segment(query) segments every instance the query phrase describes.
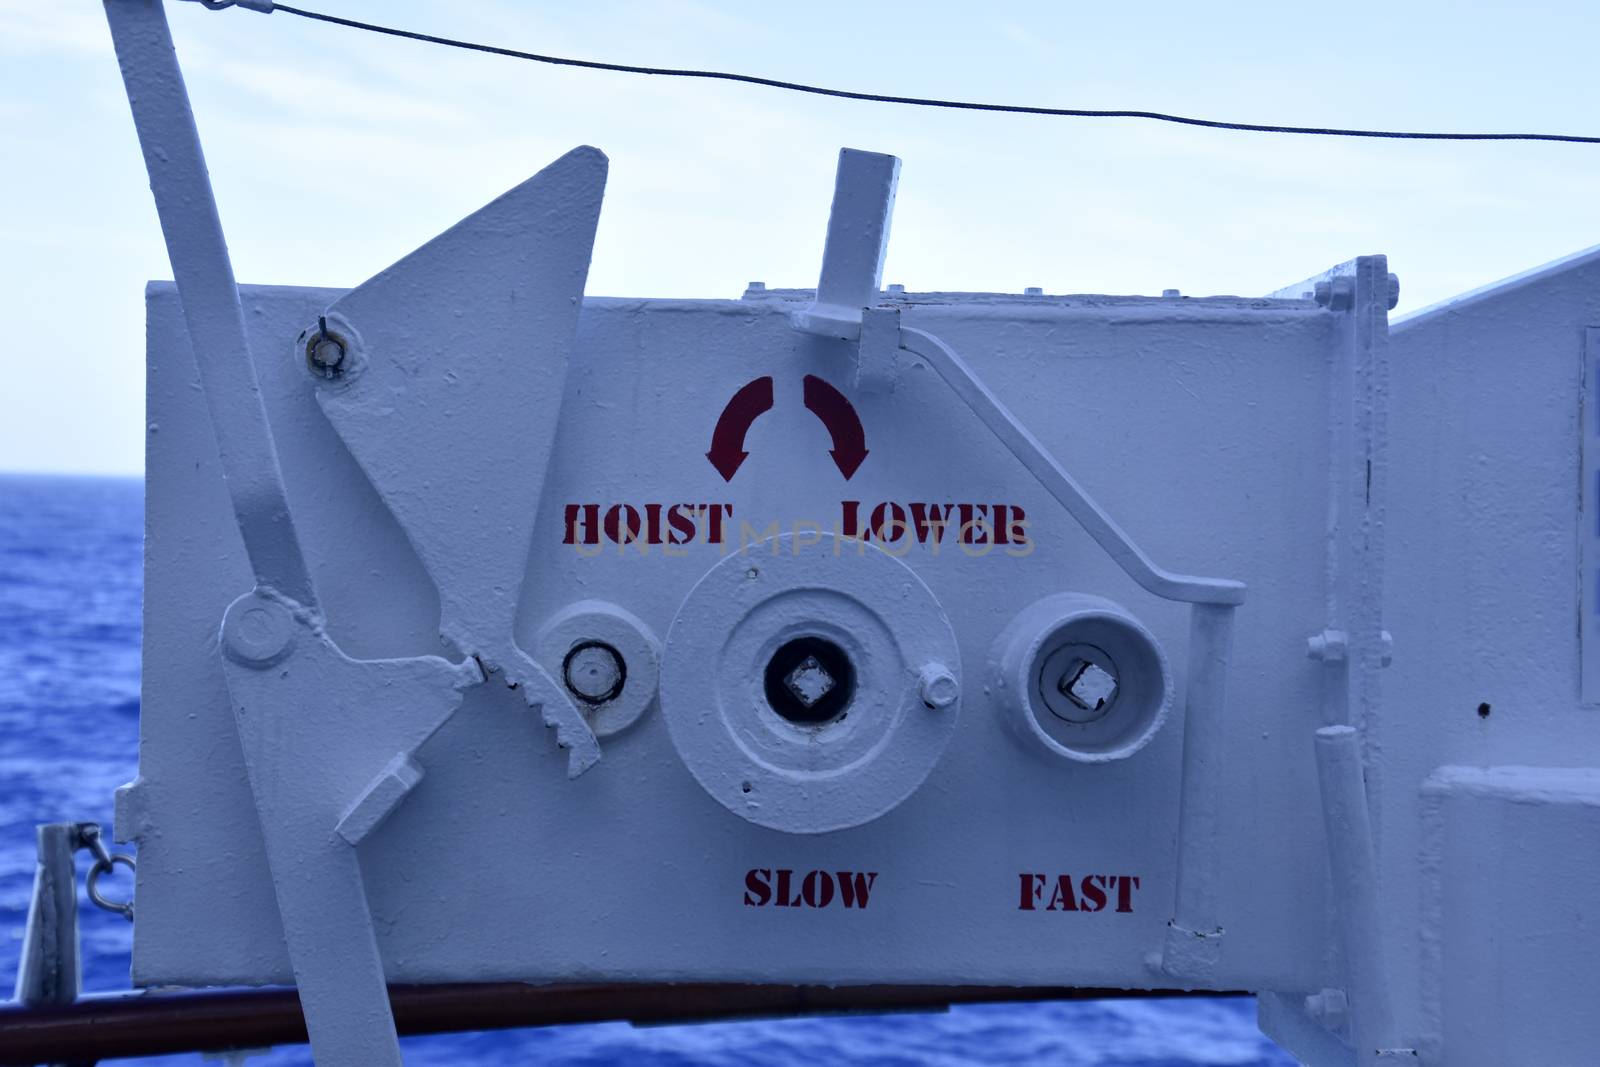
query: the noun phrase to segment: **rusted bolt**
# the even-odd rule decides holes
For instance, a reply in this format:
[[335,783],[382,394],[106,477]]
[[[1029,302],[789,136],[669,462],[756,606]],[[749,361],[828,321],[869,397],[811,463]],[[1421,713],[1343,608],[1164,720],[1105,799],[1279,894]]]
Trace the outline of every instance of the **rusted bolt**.
[[306,343],[305,354],[308,368],[319,377],[330,380],[341,377],[346,371],[345,363],[350,349],[346,339],[336,332],[329,329],[325,316],[319,316],[317,329],[311,332]]

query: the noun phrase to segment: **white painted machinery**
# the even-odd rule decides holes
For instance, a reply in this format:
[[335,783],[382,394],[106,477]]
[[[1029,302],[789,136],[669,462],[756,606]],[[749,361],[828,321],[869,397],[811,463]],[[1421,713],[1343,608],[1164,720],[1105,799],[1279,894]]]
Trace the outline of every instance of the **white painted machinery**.
[[1600,943],[1594,876],[1600,814],[1600,425],[1600,258],[1584,256],[1392,324],[1398,283],[1381,256],[1364,256],[1267,297],[1134,297],[921,293],[879,288],[898,161],[843,151],[817,290],[749,289],[740,300],[618,300],[583,294],[607,160],[578,148],[353,291],[234,284],[164,20],[151,0],[106,0],[177,281],[150,286],[147,590],[140,778],[119,792],[116,834],[139,842],[135,985],[298,984],[319,1064],[398,1063],[384,983],[463,980],[964,983],[1258,991],[1264,1030],[1309,1063],[1576,1064],[1595,1062]]

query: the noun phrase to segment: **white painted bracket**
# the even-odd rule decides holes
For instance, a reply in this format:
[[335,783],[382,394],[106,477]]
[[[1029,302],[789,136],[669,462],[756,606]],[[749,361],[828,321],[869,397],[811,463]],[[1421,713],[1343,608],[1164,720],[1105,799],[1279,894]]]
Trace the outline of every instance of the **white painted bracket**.
[[1232,652],[1235,607],[1244,600],[1245,588],[1241,582],[1171,573],[1155,564],[991,391],[956,352],[936,336],[919,329],[901,327],[898,308],[875,308],[900,163],[892,156],[841,150],[821,279],[814,303],[792,317],[795,328],[822,336],[858,342],[856,384],[866,393],[893,389],[901,347],[933,369],[955,393],[1130,577],[1155,596],[1192,604],[1177,880],[1174,909],[1160,961],[1164,973],[1201,985],[1210,981],[1220,960],[1223,931],[1217,923],[1219,807],[1225,763],[1221,754],[1227,678]]
[[1318,1067],[1356,1067],[1353,1049],[1306,1010],[1306,995],[1263,991],[1257,997],[1258,1026],[1263,1033],[1295,1056],[1298,1062],[1312,1064]]
[[309,323],[305,343],[329,330],[339,353],[337,371],[318,378],[317,402],[413,545],[440,592],[442,637],[519,692],[568,750],[568,774],[576,778],[600,758],[596,737],[564,688],[512,639],[544,480],[553,444],[608,168],[606,157],[593,147],[578,147],[333,303],[319,323]]
[[357,846],[388,818],[406,796],[421,782],[424,770],[408,753],[400,753],[372,781],[340,819],[336,828],[339,835],[350,845]]
[[880,287],[900,164],[895,156],[841,148],[820,277],[814,302],[792,316],[795,327],[806,332],[854,342],[862,337],[862,309],[876,302]]
[[869,394],[885,394],[893,391],[898,381],[900,358],[900,312],[898,308],[868,306],[862,310],[860,342],[856,370],[856,386],[861,392]]
[[901,329],[901,345],[932,368],[1117,564],[1145,589],[1161,598],[1191,603],[1189,652],[1180,807],[1179,852],[1174,909],[1159,963],[1163,972],[1202,987],[1211,981],[1220,962],[1223,931],[1218,923],[1220,810],[1228,764],[1224,756],[1226,685],[1232,655],[1235,607],[1244,600],[1246,589],[1242,582],[1174,574],[1157,566],[1002,403],[952,348],[930,333],[909,327]]
[[472,659],[456,665],[437,657],[365,661],[350,660],[301,606],[257,591],[239,598],[228,610],[221,632],[224,673],[267,854],[287,946],[317,1063],[322,1067],[399,1067],[401,1060],[387,993],[387,984],[355,846],[376,828],[422,777],[412,755],[457,710],[464,691],[482,683],[483,676]]

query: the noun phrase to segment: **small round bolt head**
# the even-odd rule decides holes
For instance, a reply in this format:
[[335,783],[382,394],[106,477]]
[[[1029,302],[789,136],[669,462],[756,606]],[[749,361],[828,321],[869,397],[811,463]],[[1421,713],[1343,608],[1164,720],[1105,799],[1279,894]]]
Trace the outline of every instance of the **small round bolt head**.
[[620,695],[625,679],[625,667],[620,654],[610,645],[600,642],[586,642],[572,649],[566,657],[563,668],[564,682],[570,692],[580,700],[590,704],[602,704]]
[[920,673],[920,696],[925,705],[933,709],[944,709],[955,703],[960,693],[959,683],[947,667],[940,663],[932,663],[924,666]]
[[294,648],[296,627],[293,616],[282,604],[258,595],[250,595],[235,602],[224,617],[223,642],[225,652],[229,658],[240,664],[257,669],[266,669],[284,660]]

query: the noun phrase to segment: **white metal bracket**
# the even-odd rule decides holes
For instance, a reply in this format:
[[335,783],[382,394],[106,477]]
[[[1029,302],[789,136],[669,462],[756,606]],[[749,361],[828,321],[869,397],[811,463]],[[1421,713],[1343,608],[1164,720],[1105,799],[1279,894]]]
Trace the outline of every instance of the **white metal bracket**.
[[336,365],[318,378],[318,404],[414,547],[441,595],[441,635],[460,653],[472,657],[538,711],[568,754],[568,776],[580,776],[601,758],[595,734],[563,687],[512,639],[546,471],[550,460],[608,169],[604,154],[587,146],[572,151],[334,302],[306,334],[310,346],[318,334],[331,338]]
[[806,332],[849,341],[861,340],[863,309],[877,302],[901,162],[895,156],[841,148],[820,276],[814,302],[792,316],[795,327]]
[[875,300],[886,248],[898,163],[892,156],[841,150],[821,278],[815,302],[792,317],[797,330],[857,342],[857,385],[867,392],[893,381],[895,363],[883,354],[889,344],[926,363],[1131,579],[1158,597],[1192,604],[1175,906],[1160,959],[1163,972],[1203,986],[1215,972],[1220,956],[1218,844],[1221,832],[1218,800],[1223,791],[1222,730],[1236,606],[1244,600],[1246,586],[1237,581],[1174,574],[1156,565],[1094,500],[953,349],[928,331],[901,326],[898,307],[868,308]]
[[355,846],[380,825],[423,776],[413,754],[458,708],[464,691],[484,681],[473,659],[457,664],[436,657],[367,661],[350,660],[332,641],[311,614],[295,604],[259,591],[240,597],[227,611],[221,633],[224,671],[257,810],[297,987],[318,1067],[399,1066],[401,1059],[387,994],[387,984]]

